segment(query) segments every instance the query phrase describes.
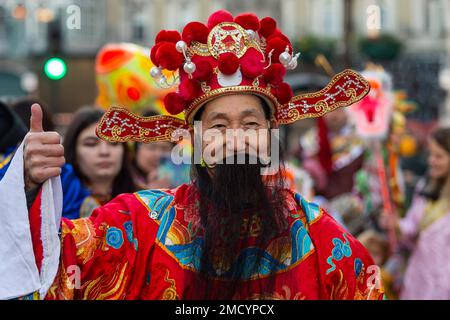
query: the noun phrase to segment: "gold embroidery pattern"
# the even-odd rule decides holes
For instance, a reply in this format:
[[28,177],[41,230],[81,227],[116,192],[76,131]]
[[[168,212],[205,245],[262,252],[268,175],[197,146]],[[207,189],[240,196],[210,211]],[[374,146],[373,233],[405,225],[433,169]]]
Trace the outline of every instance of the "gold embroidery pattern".
[[[118,107],[111,107],[102,117],[96,129],[96,134],[103,140],[111,142],[121,142],[136,141],[146,143],[158,141],[171,141],[175,131],[186,127],[185,121],[176,117],[161,115],[149,117],[142,117],[135,114],[126,109]],[[122,134],[124,130],[121,126],[133,127],[136,133],[125,135]],[[115,113],[123,114],[127,116],[125,119],[115,118]],[[146,123],[151,123],[151,127],[145,128],[141,127]],[[110,129],[111,133],[109,136],[103,132]],[[120,123],[112,125],[112,123],[120,121]],[[151,132],[155,136],[148,136]]]
[[82,260],[82,264],[86,264],[90,260],[92,259],[96,251],[101,244],[100,240],[94,236],[96,235],[95,228],[93,225],[91,220],[87,219],[80,219],[78,220],[73,220],[74,228],[71,232],[74,239],[75,243],[77,249],[76,254],[79,260]]
[[164,277],[165,282],[169,283],[171,285],[164,291],[163,295],[162,300],[178,300],[177,292],[176,289],[176,285],[174,280],[169,278],[169,271],[170,270],[166,269],[165,278]]
[[126,284],[128,279],[127,269],[128,265],[128,262],[126,262],[121,265],[118,265],[115,271],[111,274],[106,273],[96,279],[87,282],[83,285],[82,290],[84,289],[83,299],[90,300],[116,300],[123,299],[125,295]]
[[331,290],[330,295],[330,299],[333,300],[343,300],[348,298],[348,288],[347,283],[345,280],[342,270],[339,270],[339,277],[338,282],[333,284]]
[[282,293],[277,292],[271,293],[259,294],[255,294],[249,297],[248,300],[306,300],[306,296],[300,292],[298,292],[294,295],[291,294],[291,290],[287,285],[283,285],[282,288]]
[[[339,108],[349,106],[364,98],[370,92],[370,85],[362,76],[351,70],[344,70],[336,75],[325,88],[317,92],[304,94],[296,96],[286,105],[283,105],[279,110],[277,117],[279,124],[289,124],[303,119],[320,117]],[[326,99],[326,94],[337,82],[346,77],[351,77],[355,79],[350,81],[357,81],[359,86],[364,88],[360,95],[357,94],[354,88],[346,88],[345,95],[349,100],[328,103],[323,100],[319,100],[313,105],[304,105],[300,102],[306,103],[305,100],[308,99],[321,98]],[[308,111],[312,106],[315,112]],[[304,108],[302,115],[299,110]],[[339,90],[344,89],[339,86]]]

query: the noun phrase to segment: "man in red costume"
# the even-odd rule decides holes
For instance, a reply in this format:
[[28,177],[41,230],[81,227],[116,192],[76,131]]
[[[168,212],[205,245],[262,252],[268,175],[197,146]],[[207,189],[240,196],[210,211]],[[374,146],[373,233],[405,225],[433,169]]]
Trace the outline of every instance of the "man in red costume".
[[[205,140],[198,145],[194,144],[194,151],[211,149],[228,152],[226,156],[217,156],[218,152],[192,165],[192,182],[172,190],[148,190],[120,196],[94,211],[90,218],[70,221],[63,219],[60,230],[59,264],[51,261],[55,254],[49,251],[46,242],[45,183],[59,174],[63,159],[58,135],[41,131],[39,106],[33,106],[31,130],[24,145],[25,186],[30,204],[30,224],[34,255],[39,272],[55,268],[56,276],[49,290],[40,290],[40,298],[53,299],[379,299],[384,296],[378,280],[376,267],[365,248],[318,206],[305,200],[299,195],[284,187],[282,169],[267,176],[261,174],[268,165],[267,158],[259,157],[260,151],[267,148],[273,154],[275,146],[267,141],[271,130],[304,118],[319,117],[337,108],[347,106],[363,98],[369,91],[368,82],[350,69],[340,73],[319,93],[293,97],[291,88],[283,80],[286,70],[296,68],[297,62],[290,41],[281,32],[272,18],[260,19],[253,14],[242,14],[235,17],[222,10],[211,15],[207,24],[190,22],[181,33],[162,30],[157,36],[150,58],[157,67],[150,72],[164,86],[173,82],[162,75],[162,69],[180,72],[178,90],[165,96],[165,107],[173,115],[184,112],[185,120],[169,116],[138,117],[123,109],[111,108],[98,125],[97,133],[101,138],[111,141],[158,141],[171,139],[173,133],[182,130],[204,136],[211,130],[224,136],[228,130],[243,132],[258,130],[267,133],[256,140],[234,135],[233,139]],[[244,155],[244,164],[228,164],[230,159],[235,161]],[[194,131],[194,121],[201,121],[200,125]]]

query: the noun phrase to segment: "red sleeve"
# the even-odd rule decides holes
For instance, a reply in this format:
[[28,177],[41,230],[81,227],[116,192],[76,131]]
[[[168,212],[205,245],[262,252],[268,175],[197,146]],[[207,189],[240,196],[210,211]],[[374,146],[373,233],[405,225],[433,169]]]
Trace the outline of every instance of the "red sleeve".
[[314,220],[309,222],[309,233],[316,249],[317,253],[320,272],[323,299],[355,299],[359,300],[374,299],[383,299],[383,290],[380,279],[380,270],[375,264],[369,253],[358,240],[357,240],[342,227],[327,213],[322,209],[319,208],[319,214]]
[[38,270],[40,271],[43,258],[43,248],[41,240],[41,199],[42,187],[38,193],[38,194],[29,211],[29,215],[30,229],[36,263]]
[[[139,289],[145,280],[145,263],[141,262],[151,249],[156,235],[157,226],[152,219],[149,219],[147,210],[136,198],[134,194],[124,194],[114,199],[107,204],[95,210],[90,218],[74,220],[63,219],[61,226],[61,255],[58,273],[46,299],[124,299],[135,298],[139,293]],[[141,230],[145,230],[145,237]]]

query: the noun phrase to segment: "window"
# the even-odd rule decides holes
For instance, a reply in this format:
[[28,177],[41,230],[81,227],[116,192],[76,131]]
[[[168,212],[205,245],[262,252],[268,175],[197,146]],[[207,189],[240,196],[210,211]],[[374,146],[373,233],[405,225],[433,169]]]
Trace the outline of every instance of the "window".
[[[93,54],[103,45],[106,38],[106,34],[107,0],[73,0],[68,2],[66,6],[61,6],[60,10],[61,22],[61,27],[63,38],[63,47],[64,51],[74,54],[82,54],[84,53]],[[77,5],[80,9],[80,29],[69,29],[66,24],[71,14],[67,12],[68,5]]]

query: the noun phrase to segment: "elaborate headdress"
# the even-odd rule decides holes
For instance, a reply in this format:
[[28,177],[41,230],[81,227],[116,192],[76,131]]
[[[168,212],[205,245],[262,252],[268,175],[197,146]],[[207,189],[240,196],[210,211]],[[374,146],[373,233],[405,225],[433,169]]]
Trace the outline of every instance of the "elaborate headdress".
[[[151,50],[151,59],[156,67],[151,69],[151,76],[163,86],[177,85],[177,91],[167,94],[164,99],[165,107],[170,114],[176,115],[184,112],[185,121],[172,116],[159,116],[142,118],[120,108],[112,108],[105,114],[96,132],[102,139],[113,141],[141,141],[146,142],[171,139],[172,131],[192,125],[196,114],[201,107],[214,98],[229,94],[244,93],[255,94],[265,99],[271,108],[272,115],[279,124],[288,124],[306,118],[319,117],[338,108],[348,106],[362,99],[369,91],[370,85],[362,76],[351,70],[346,70],[336,75],[326,87],[318,92],[294,96],[290,85],[283,81],[286,71],[296,68],[299,54],[294,54],[291,42],[277,27],[276,21],[268,16],[260,20],[255,14],[247,13],[233,17],[228,11],[220,10],[210,16],[206,25],[200,22],[191,22],[186,25],[182,32],[163,30],[156,35],[155,44]],[[167,77],[166,71],[178,72],[178,76]]]

